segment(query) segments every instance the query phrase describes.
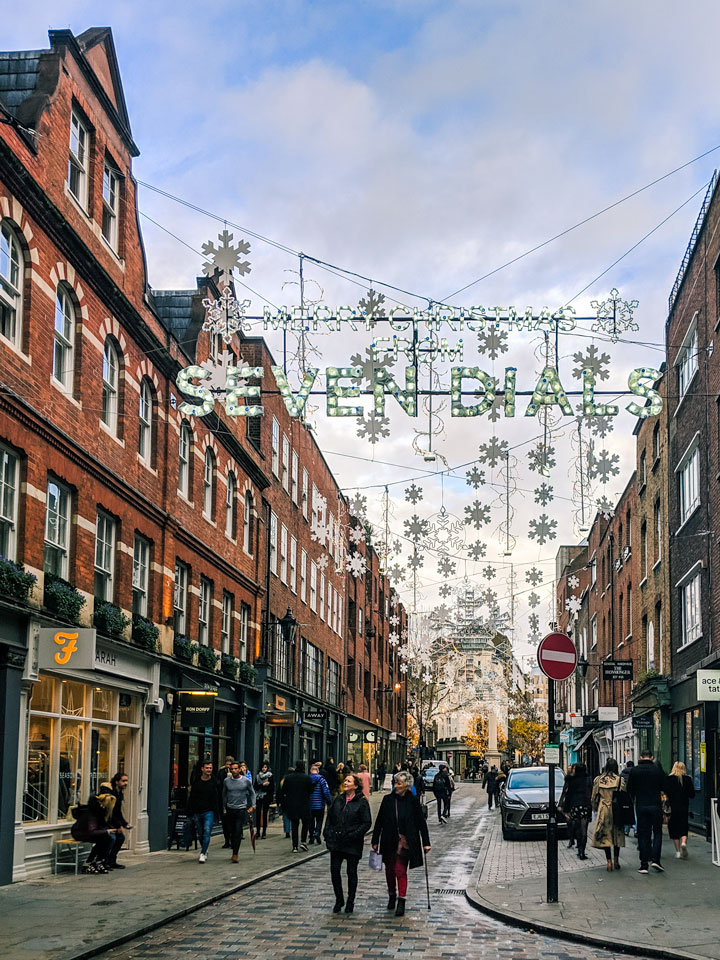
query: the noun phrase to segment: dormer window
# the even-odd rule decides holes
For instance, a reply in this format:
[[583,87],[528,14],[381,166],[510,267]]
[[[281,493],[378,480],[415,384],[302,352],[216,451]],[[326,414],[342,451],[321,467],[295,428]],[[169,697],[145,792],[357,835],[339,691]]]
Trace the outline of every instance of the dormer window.
[[71,116],[68,181],[69,190],[85,211],[88,209],[88,179],[89,145],[90,137],[88,128],[74,109]]
[[103,186],[102,236],[116,253],[118,249],[118,220],[120,177],[116,169],[106,162],[104,167]]

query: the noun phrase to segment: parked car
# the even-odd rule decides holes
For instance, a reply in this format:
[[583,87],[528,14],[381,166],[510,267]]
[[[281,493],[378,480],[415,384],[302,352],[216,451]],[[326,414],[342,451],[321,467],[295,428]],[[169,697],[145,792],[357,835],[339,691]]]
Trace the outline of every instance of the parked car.
[[431,789],[433,784],[434,777],[439,773],[441,764],[447,767],[450,776],[454,778],[454,772],[450,764],[442,760],[432,760],[424,762],[422,770],[422,775],[426,788]]
[[[510,770],[503,790],[500,796],[500,806],[503,838],[507,840],[513,839],[518,832],[526,832],[545,829],[549,818],[549,768],[545,766],[514,768]],[[564,772],[559,768],[555,769],[555,801],[559,800],[564,782]],[[559,826],[566,828],[564,820],[560,815]]]

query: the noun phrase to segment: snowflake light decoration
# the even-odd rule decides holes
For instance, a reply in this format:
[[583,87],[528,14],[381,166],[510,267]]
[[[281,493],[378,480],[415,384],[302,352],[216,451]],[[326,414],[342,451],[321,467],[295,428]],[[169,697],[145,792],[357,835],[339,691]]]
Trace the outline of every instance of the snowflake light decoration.
[[543,579],[543,575],[539,568],[532,566],[525,574],[525,580],[534,587],[540,584]]
[[573,359],[577,366],[573,371],[573,376],[578,379],[582,379],[584,369],[590,369],[596,379],[605,380],[609,379],[610,373],[608,368],[611,359],[609,354],[605,353],[599,354],[598,349],[593,343],[586,350],[585,355],[580,351],[573,354]]
[[206,312],[202,327],[204,331],[220,335],[226,344],[230,344],[234,336],[242,331],[245,320],[246,311],[251,304],[251,300],[238,301],[232,293],[229,284],[222,291],[217,299],[204,298],[202,302]]
[[381,315],[381,311],[386,298],[384,294],[376,292],[373,288],[369,288],[365,297],[361,298],[358,303],[358,307],[366,317],[371,318]]
[[605,519],[610,520],[614,515],[614,505],[608,498],[603,496],[604,497],[599,498],[596,503],[597,509]]
[[399,564],[396,563],[391,566],[387,572],[391,580],[396,583],[403,581],[405,579],[406,573],[405,568]]
[[492,403],[492,404],[487,413],[487,417],[491,422],[495,423],[500,420],[505,406],[505,401],[504,397],[496,396]]
[[[606,415],[588,416],[581,415],[578,419],[587,427],[592,435],[604,439],[614,428],[614,418]],[[577,407],[578,412],[582,414],[582,404]]]
[[400,639],[399,634],[393,631],[388,635],[388,641],[391,646],[395,646],[399,645]]
[[608,299],[604,301],[591,300],[591,306],[595,309],[597,319],[590,329],[594,332],[608,333],[612,342],[616,343],[624,332],[631,331],[638,331],[639,327],[633,318],[634,311],[640,305],[638,300],[627,301],[621,300],[618,289],[612,288]]
[[324,554],[317,559],[316,564],[319,570],[323,572],[327,569],[329,562],[328,556]]
[[406,536],[415,543],[419,543],[428,532],[428,524],[427,520],[420,518],[417,514],[413,514],[410,520],[405,520],[404,524]]
[[541,597],[533,590],[528,597],[528,604],[531,609],[537,608],[540,603]]
[[400,617],[396,614],[392,614],[389,618],[389,623],[391,627],[396,628],[400,623]]
[[474,489],[478,489],[485,481],[485,472],[475,467],[473,467],[466,472],[466,483]]
[[407,565],[409,569],[416,572],[420,568],[424,565],[424,555],[416,550],[408,560]]
[[482,571],[483,576],[488,580],[494,579],[496,576],[496,570],[494,566],[488,565]]
[[466,514],[465,521],[465,525],[471,525],[476,529],[480,529],[482,525],[486,525],[491,522],[490,507],[482,505],[479,500],[475,500],[471,505],[467,505],[464,509]]
[[574,590],[578,588],[580,584],[580,578],[575,574],[571,574],[568,578],[567,582],[569,587]]
[[468,549],[468,554],[471,560],[479,561],[484,558],[487,552],[487,544],[478,540],[471,544]]
[[415,504],[423,499],[423,490],[414,483],[411,483],[410,487],[405,488],[405,500],[410,503]]
[[249,261],[241,260],[241,256],[249,255],[250,245],[247,241],[241,240],[234,247],[231,243],[235,236],[226,229],[217,235],[221,245],[217,248],[212,241],[205,242],[202,247],[202,253],[208,260],[201,266],[205,275],[212,278],[219,270],[221,275],[228,284],[235,269],[242,276],[248,274],[251,269]]
[[507,441],[501,440],[493,435],[488,442],[479,445],[479,462],[488,464],[492,468],[496,467],[500,460],[504,459],[509,445]]
[[444,582],[439,588],[438,592],[441,597],[446,598],[450,596],[452,589],[450,585]]
[[548,477],[550,476],[550,469],[556,466],[555,453],[554,447],[540,443],[536,447],[530,450],[528,454],[528,461],[529,469],[542,475]]
[[349,539],[353,544],[358,545],[365,541],[365,534],[364,529],[360,526],[350,527],[349,534]]
[[493,608],[497,601],[497,593],[488,587],[481,595],[483,601],[489,608]]
[[588,453],[588,471],[590,479],[598,479],[600,483],[606,484],[610,481],[611,477],[619,475],[620,471],[619,463],[620,459],[619,454],[610,454],[607,449],[602,449],[597,456],[591,443]]
[[438,573],[443,576],[450,576],[456,573],[456,562],[445,556],[441,556],[437,565]]
[[391,366],[393,361],[391,355],[378,356],[373,346],[366,348],[364,355],[358,353],[351,356],[350,361],[351,366],[361,368],[362,373],[360,377],[352,378],[352,382],[358,386],[362,386],[365,382],[368,386],[373,384],[376,371],[381,368],[387,368]]
[[364,574],[366,567],[366,558],[361,554],[356,552],[348,555],[347,564],[347,572],[351,573],[353,577],[358,578]]
[[316,517],[314,517],[311,526],[311,536],[314,541],[318,542],[321,546],[325,546],[329,537],[329,526],[321,521]]
[[365,518],[367,509],[367,496],[357,493],[349,500],[348,508],[351,515],[361,519]]
[[573,594],[566,599],[566,609],[575,616],[577,616],[582,606],[582,602],[579,596]]
[[531,614],[528,619],[528,623],[532,632],[535,634],[539,631],[539,616],[536,614]]
[[508,351],[507,339],[508,341],[508,333],[497,326],[492,326],[485,331],[478,333],[478,351],[494,360],[498,358],[503,353]]
[[548,518],[546,514],[542,513],[537,520],[531,519],[529,526],[530,527],[528,535],[530,539],[537,540],[538,544],[542,546],[549,540],[556,539],[557,535],[556,531],[557,525],[557,520]]
[[367,439],[368,442],[374,445],[378,443],[381,438],[385,438],[390,436],[390,421],[388,417],[376,416],[374,409],[368,414],[366,414],[356,420],[358,425],[356,435],[361,439]]
[[539,487],[534,489],[535,502],[543,506],[547,506],[554,498],[554,494],[553,487],[543,482]]

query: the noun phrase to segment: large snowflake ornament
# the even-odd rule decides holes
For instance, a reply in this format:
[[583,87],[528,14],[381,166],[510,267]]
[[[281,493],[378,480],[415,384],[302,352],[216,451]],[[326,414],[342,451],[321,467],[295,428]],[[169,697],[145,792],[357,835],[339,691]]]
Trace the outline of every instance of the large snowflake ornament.
[[586,350],[584,355],[580,350],[573,354],[573,359],[577,366],[573,371],[573,376],[578,379],[582,379],[584,369],[588,369],[592,372],[596,379],[605,380],[609,379],[610,373],[608,368],[611,360],[610,355],[606,353],[599,354],[598,349],[593,343]]
[[492,436],[488,442],[479,445],[479,462],[486,463],[493,469],[501,460],[505,458],[508,447],[508,442]]
[[543,482],[542,482],[539,487],[534,489],[535,501],[536,503],[546,507],[554,498],[554,494],[553,487]]
[[610,454],[607,449],[603,449],[596,455],[593,444],[591,444],[588,451],[588,470],[590,479],[598,479],[600,483],[606,484],[610,481],[611,477],[619,475],[620,471],[619,463],[620,459],[619,454]]
[[311,528],[311,536],[314,541],[318,542],[321,546],[325,546],[328,540],[330,531],[328,525],[324,523],[316,517],[313,517]]
[[[404,567],[397,563],[395,563],[387,571],[389,578],[395,583],[403,581],[407,575]],[[399,624],[399,617],[398,622]]]
[[475,467],[473,467],[466,472],[466,483],[474,489],[478,489],[485,481],[485,472]]
[[319,570],[323,573],[327,568],[329,563],[329,559],[327,555],[323,554],[317,559],[316,564]]
[[495,607],[497,600],[497,593],[488,587],[481,595],[483,602],[491,609]]
[[388,637],[388,641],[389,645],[394,646],[398,646],[400,642],[399,634],[395,632],[391,632]]
[[392,614],[389,618],[389,623],[393,628],[397,627],[400,623],[400,617],[396,614]]
[[428,524],[427,520],[421,518],[415,514],[409,520],[405,520],[404,524],[406,536],[415,543],[419,543],[428,531]]
[[[202,302],[206,312],[202,327],[204,331],[214,333],[221,336],[224,342],[228,345],[232,340],[234,335],[242,331],[245,320],[246,310],[251,304],[250,300],[238,301],[232,293],[231,287],[227,285],[222,291],[217,299],[204,298]],[[245,385],[238,382],[238,386]]]
[[604,496],[599,498],[596,503],[597,509],[605,519],[610,520],[614,515],[614,506],[611,500]]
[[366,558],[361,554],[357,552],[348,555],[347,564],[347,572],[351,573],[356,579],[364,574],[366,567]]
[[358,545],[365,541],[365,534],[364,529],[360,526],[350,527],[349,534],[349,539],[353,544]]
[[541,600],[540,596],[533,590],[528,597],[528,604],[531,609],[535,609],[540,604]]
[[640,305],[638,300],[627,301],[621,300],[618,289],[614,288],[610,291],[608,300],[603,301],[591,300],[591,305],[596,311],[596,321],[591,328],[592,332],[602,332],[608,334],[612,342],[617,342],[623,333],[630,331],[638,331],[639,327],[633,318],[634,311]]
[[575,616],[577,616],[582,606],[582,600],[576,595],[574,594],[566,599],[566,609]]
[[367,496],[357,493],[349,500],[348,508],[351,515],[361,519],[366,516],[367,506]]
[[445,556],[441,556],[437,565],[438,573],[443,576],[450,576],[456,573],[456,562]]
[[[594,436],[604,439],[614,428],[614,417],[608,415],[584,416],[578,418],[589,430]],[[578,406],[578,411],[582,412],[582,406]]]
[[580,578],[575,574],[571,574],[568,578],[568,586],[574,590],[578,588],[580,584]]
[[452,591],[452,587],[449,584],[445,583],[439,587],[438,594],[444,598],[449,597]]
[[407,565],[409,569],[416,572],[418,570],[424,565],[424,555],[416,550],[408,560]]
[[221,245],[217,248],[212,240],[202,245],[202,253],[208,260],[202,266],[204,274],[209,277],[213,277],[218,269],[228,284],[235,269],[242,276],[248,274],[251,269],[249,261],[241,260],[241,256],[248,255],[250,251],[250,245],[247,241],[241,240],[234,247],[231,242],[235,236],[226,229],[217,235]]
[[528,619],[528,623],[531,630],[535,634],[539,631],[539,616],[536,614],[531,614]]
[[415,504],[423,499],[423,490],[414,483],[411,483],[410,487],[405,488],[405,500],[410,503]]
[[557,535],[556,531],[557,525],[557,520],[548,518],[546,514],[542,513],[538,519],[530,520],[528,535],[530,539],[537,540],[538,544],[542,546],[549,540],[556,539]]
[[352,382],[359,386],[365,385],[371,387],[374,382],[375,371],[381,368],[387,368],[392,366],[393,360],[389,354],[380,356],[372,346],[366,349],[364,354],[357,353],[351,356],[349,365],[361,368],[362,372],[360,377],[352,378]]
[[493,580],[496,576],[496,570],[494,566],[489,565],[484,567],[482,571],[482,575],[488,580]]
[[525,574],[525,580],[534,587],[539,585],[543,579],[543,575],[539,568],[532,566]]
[[487,416],[490,421],[494,423],[501,419],[505,402],[504,397],[496,396],[487,412]]
[[508,333],[500,329],[496,326],[492,326],[485,331],[478,333],[478,349],[480,353],[489,357],[494,360],[498,358],[503,353],[508,351],[507,339],[508,341]]
[[480,500],[476,500],[470,505],[464,507],[466,516],[464,521],[466,525],[471,525],[476,529],[480,529],[482,525],[486,525],[491,522],[490,507],[481,504]]
[[356,420],[358,425],[356,433],[360,439],[365,439],[373,445],[378,443],[381,438],[390,436],[390,421],[388,417],[377,417],[373,409],[369,414],[366,414]]
[[367,292],[366,296],[360,299],[358,303],[358,307],[363,314],[370,319],[382,315],[383,304],[385,303],[385,295],[376,291],[371,287]]
[[468,549],[468,555],[473,560],[478,561],[485,557],[487,552],[487,544],[478,540],[471,544]]
[[528,463],[530,470],[537,472],[544,476],[549,477],[551,468],[555,467],[556,464],[554,447],[540,443],[536,447],[530,450],[528,454]]

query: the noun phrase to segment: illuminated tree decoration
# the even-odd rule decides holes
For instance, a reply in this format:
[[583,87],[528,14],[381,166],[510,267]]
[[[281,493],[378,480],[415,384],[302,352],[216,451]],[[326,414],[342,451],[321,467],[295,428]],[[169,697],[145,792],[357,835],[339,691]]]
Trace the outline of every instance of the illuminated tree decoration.
[[341,368],[333,367],[326,368],[327,393],[326,402],[326,411],[328,416],[335,417],[352,417],[357,418],[363,416],[363,408],[359,406],[344,406],[339,403],[339,399],[350,398],[357,398],[360,394],[360,388],[356,386],[342,387],[338,386],[339,379],[356,378],[362,376],[362,368],[358,366]]
[[385,413],[385,397],[389,392],[393,395],[406,413],[412,417],[417,417],[417,382],[416,371],[414,367],[410,366],[405,368],[405,390],[401,389],[395,380],[387,370],[383,368],[375,369],[373,379],[374,408],[376,416],[383,417]]
[[180,370],[176,382],[178,389],[184,394],[197,399],[199,403],[182,402],[179,406],[179,412],[195,416],[204,416],[212,412],[215,402],[209,387],[203,384],[194,384],[191,380],[199,380],[203,381],[211,379],[211,371],[197,365],[192,365]]
[[585,367],[582,372],[583,380],[583,414],[587,417],[601,416],[605,417],[618,415],[618,408],[616,405],[606,404],[596,404],[594,400],[594,392],[596,377],[594,370],[589,367]]
[[525,413],[525,417],[537,415],[539,409],[544,406],[559,405],[563,413],[570,416],[573,414],[572,407],[563,388],[556,368],[548,365],[544,369],[539,379]]
[[225,400],[225,408],[228,415],[233,416],[263,416],[264,408],[260,405],[250,405],[238,402],[242,399],[251,399],[260,398],[261,390],[259,386],[249,386],[239,382],[249,379],[261,379],[264,375],[263,366],[255,367],[228,367]]
[[[451,367],[451,417],[472,417],[480,415],[491,409],[496,397],[497,382],[495,378],[487,374],[478,367]],[[462,404],[462,379],[473,379],[479,382],[484,390],[484,396],[479,403],[466,406]]]
[[276,382],[289,415],[294,418],[302,416],[309,395],[318,375],[318,368],[311,367],[304,373],[300,390],[297,395],[293,394],[283,370],[281,367],[272,365],[271,369],[275,377]]
[[633,401],[625,408],[628,412],[642,419],[660,414],[664,405],[659,393],[651,387],[663,375],[657,369],[649,367],[632,369],[628,379],[628,387],[635,394],[648,399],[649,403],[643,406]]

